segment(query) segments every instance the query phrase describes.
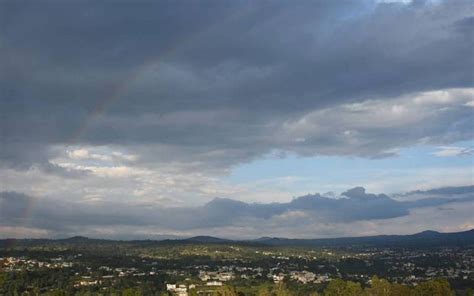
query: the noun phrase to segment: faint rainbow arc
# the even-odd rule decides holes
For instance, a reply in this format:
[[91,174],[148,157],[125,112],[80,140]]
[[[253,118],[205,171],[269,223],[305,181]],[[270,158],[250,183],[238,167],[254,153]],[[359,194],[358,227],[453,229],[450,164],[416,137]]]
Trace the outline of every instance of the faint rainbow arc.
[[178,41],[173,43],[173,46],[169,46],[160,56],[151,58],[142,63],[131,71],[129,75],[114,87],[112,89],[109,95],[98,101],[98,102],[90,113],[86,116],[81,125],[73,133],[66,142],[67,146],[76,144],[83,136],[86,133],[89,123],[101,115],[116,101],[124,94],[125,94],[136,79],[146,72],[149,68],[157,65],[163,60],[170,56],[174,53],[188,45],[195,40],[211,31],[219,25],[233,21],[243,16],[248,11],[244,10],[237,10],[224,16],[224,21],[220,22],[217,20],[209,25],[204,29],[194,34],[189,38],[182,38]]

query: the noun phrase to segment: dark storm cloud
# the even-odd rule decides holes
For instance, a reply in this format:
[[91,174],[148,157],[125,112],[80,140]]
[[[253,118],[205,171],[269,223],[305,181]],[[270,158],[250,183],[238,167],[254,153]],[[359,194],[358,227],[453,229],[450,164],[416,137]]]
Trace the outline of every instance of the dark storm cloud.
[[[413,208],[419,207],[436,206],[442,205],[446,204],[450,202],[455,202],[459,200],[464,200],[468,201],[473,199],[474,189],[473,184],[468,186],[461,186],[447,187],[437,188],[426,190],[418,190],[405,193],[400,196],[404,199],[417,199],[412,201],[405,201],[406,204]],[[448,196],[457,197],[452,200],[447,202],[446,197]]]
[[[363,130],[359,136],[360,141],[368,144],[355,146],[338,138],[334,132],[302,142],[293,142],[279,136],[283,131],[282,122],[296,120],[305,113],[323,108],[335,108],[341,104],[374,98],[383,100],[415,92],[452,88],[472,87],[472,4],[468,1],[434,3],[417,1],[412,4],[378,4],[367,1],[342,1],[260,2],[251,1],[191,3],[187,1],[121,2],[72,1],[65,3],[54,1],[6,1],[1,4],[2,23],[0,64],[4,70],[0,72],[1,106],[1,164],[20,169],[36,164],[47,168],[57,145],[116,145],[133,148],[145,163],[156,161],[201,161],[211,167],[226,167],[252,159],[275,149],[292,151],[303,155],[312,154],[384,156],[387,149],[410,145],[424,138],[431,138],[433,143],[446,143],[472,138],[469,107],[458,107],[425,123],[416,133],[405,128],[384,130]],[[373,138],[380,142],[373,146]]]
[[[184,231],[200,229],[206,232],[222,227],[257,225],[265,225],[269,228],[290,227],[296,228],[313,223],[344,223],[360,221],[387,219],[407,216],[412,209],[430,207],[474,201],[474,192],[472,186],[468,192],[464,188],[461,195],[452,188],[436,198],[427,198],[414,201],[398,201],[384,194],[374,194],[366,193],[364,188],[356,187],[342,194],[341,198],[335,199],[317,194],[298,197],[287,203],[272,203],[266,204],[248,203],[222,198],[217,198],[203,206],[166,208],[152,206],[115,203],[113,205],[100,203],[82,203],[33,198],[20,193],[4,192],[0,193],[1,217],[1,226],[12,226],[35,227],[47,230],[56,235],[84,232],[91,228],[112,226],[122,228],[137,226],[142,227],[152,226],[165,231]],[[121,232],[124,237],[128,235],[125,230]]]
[[24,223],[23,219],[29,212],[31,203],[33,202],[33,198],[21,193],[13,192],[0,192],[0,221],[1,225],[8,225],[10,224],[15,225]]
[[417,195],[415,194],[424,195],[453,195],[468,194],[472,194],[474,191],[474,185],[469,185],[471,186],[466,186],[448,187],[438,188],[427,190],[418,190],[406,193],[406,195]]

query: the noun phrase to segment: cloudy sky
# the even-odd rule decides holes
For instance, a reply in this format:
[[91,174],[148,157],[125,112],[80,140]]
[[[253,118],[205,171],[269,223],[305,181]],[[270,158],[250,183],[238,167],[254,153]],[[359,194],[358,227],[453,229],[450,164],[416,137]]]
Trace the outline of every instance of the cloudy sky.
[[424,230],[459,231],[474,228],[474,54],[474,7],[471,1],[349,1],[85,1],[6,1],[0,4],[0,207],[0,237],[63,237],[77,235],[112,238],[156,238],[163,234],[185,236],[203,234],[237,238],[251,238],[261,236],[314,237],[352,236],[385,233],[411,233]]

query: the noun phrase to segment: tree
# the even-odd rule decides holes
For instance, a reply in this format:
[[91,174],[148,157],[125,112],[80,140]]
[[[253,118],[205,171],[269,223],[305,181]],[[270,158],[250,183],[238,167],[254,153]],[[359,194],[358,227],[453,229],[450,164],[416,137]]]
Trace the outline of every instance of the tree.
[[269,287],[263,286],[265,287],[260,288],[257,294],[257,296],[270,296],[272,295],[268,288]]
[[330,282],[324,291],[324,295],[327,296],[344,296],[344,292],[346,285],[345,281],[344,281],[341,279],[335,279]]
[[291,293],[286,287],[283,283],[280,283],[277,288],[275,294],[277,296],[291,296]]
[[217,292],[219,296],[238,296],[238,294],[234,287],[226,286],[222,286]]
[[349,282],[346,282],[346,287],[344,293],[348,296],[358,296],[363,294],[363,290],[360,284],[361,283],[356,283],[351,281],[347,281]]
[[397,283],[391,285],[391,296],[402,296],[409,295],[411,294],[411,290],[410,287],[400,284],[395,284]]
[[49,296],[67,296],[67,295],[66,291],[65,291],[61,289],[57,289],[52,291],[47,294]]
[[421,283],[414,289],[413,294],[415,296],[454,296],[455,294],[450,285],[448,281],[444,279],[438,279],[436,280],[432,280]]
[[122,292],[122,296],[141,296],[143,295],[139,289],[127,288],[129,289],[126,289]]
[[371,287],[366,289],[366,291],[367,295],[372,296],[390,296],[391,294],[391,290],[392,286],[388,281],[384,279],[380,279],[376,276],[373,276],[371,280]]
[[0,289],[1,289],[6,281],[6,274],[4,272],[0,272]]
[[356,283],[351,281],[345,282],[346,281],[340,279],[336,279],[336,280],[331,281],[324,291],[324,295],[327,296],[358,296],[363,294],[363,291],[361,286],[360,283]]

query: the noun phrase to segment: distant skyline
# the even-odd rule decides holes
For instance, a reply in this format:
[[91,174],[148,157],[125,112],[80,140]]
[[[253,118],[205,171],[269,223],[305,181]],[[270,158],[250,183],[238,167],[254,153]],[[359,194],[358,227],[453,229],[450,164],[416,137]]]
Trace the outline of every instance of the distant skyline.
[[[405,234],[423,230],[460,231],[474,228],[474,37],[474,7],[471,1],[205,1],[145,1],[103,2],[74,0],[70,1],[5,1],[0,4],[1,21],[0,90],[0,237],[64,237],[76,235],[110,238],[153,238],[163,234],[186,236],[209,235],[231,238],[274,236],[309,238],[385,234]],[[360,215],[338,220],[339,215],[352,216],[345,203],[356,206]],[[319,197],[300,207],[293,204],[303,196]],[[346,192],[363,192],[364,199],[353,199]],[[418,199],[426,199],[422,206],[412,206]]]

